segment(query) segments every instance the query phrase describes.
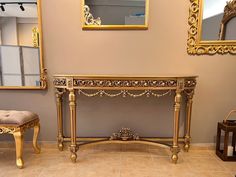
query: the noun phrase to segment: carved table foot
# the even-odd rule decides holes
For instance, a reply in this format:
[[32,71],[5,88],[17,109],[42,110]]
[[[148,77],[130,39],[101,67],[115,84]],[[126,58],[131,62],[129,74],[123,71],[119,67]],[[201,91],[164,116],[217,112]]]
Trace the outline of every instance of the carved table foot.
[[190,148],[190,142],[191,138],[189,136],[185,136],[184,145],[184,151],[188,152]]
[[58,137],[58,141],[57,139],[58,143],[58,147],[59,151],[63,151],[64,148],[63,139],[62,137]]
[[75,163],[76,163],[77,157],[77,152],[78,149],[75,144],[75,146],[73,145],[71,145],[70,148],[71,153],[70,157],[72,162]]
[[178,146],[174,146],[171,148],[172,154],[171,159],[173,164],[174,162],[176,164],[178,160],[178,154],[180,151],[179,147]]
[[19,158],[16,159],[16,164],[19,169],[22,169],[24,167],[24,163],[23,159],[19,157]]
[[64,147],[63,143],[59,142],[58,143],[58,147],[59,151],[63,151]]

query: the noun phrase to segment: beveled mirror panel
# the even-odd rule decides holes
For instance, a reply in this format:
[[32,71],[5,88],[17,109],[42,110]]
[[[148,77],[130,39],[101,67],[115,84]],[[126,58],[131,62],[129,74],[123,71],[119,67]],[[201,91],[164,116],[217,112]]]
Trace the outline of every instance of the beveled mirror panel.
[[149,0],[83,0],[82,6],[83,12],[82,16],[83,18],[83,29],[97,29],[95,30],[102,29],[148,29],[148,18],[149,4]]
[[46,78],[42,55],[42,43],[41,20],[41,11],[40,0],[0,0],[0,89],[46,89]]
[[208,54],[212,55],[217,53],[221,54],[225,54],[229,53],[232,54],[236,54],[236,0],[190,0],[191,3],[190,10],[189,24],[190,26],[188,38],[188,54]]

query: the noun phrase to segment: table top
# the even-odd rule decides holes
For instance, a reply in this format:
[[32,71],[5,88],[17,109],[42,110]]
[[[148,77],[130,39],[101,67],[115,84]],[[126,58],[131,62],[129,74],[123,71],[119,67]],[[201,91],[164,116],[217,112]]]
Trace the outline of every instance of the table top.
[[54,75],[54,79],[53,83],[56,88],[77,89],[88,89],[121,90],[121,89],[128,90],[156,90],[173,89],[171,90],[179,89],[183,90],[184,89],[194,89],[196,85],[196,80],[197,76],[159,76],[151,76],[145,75],[141,76],[135,75],[97,75]]
[[75,78],[88,79],[156,79],[154,78],[158,79],[169,78],[169,79],[174,78],[196,78],[199,76],[195,75],[173,75],[175,74],[167,75],[87,75],[69,74],[57,74],[53,76],[54,78],[61,77]]

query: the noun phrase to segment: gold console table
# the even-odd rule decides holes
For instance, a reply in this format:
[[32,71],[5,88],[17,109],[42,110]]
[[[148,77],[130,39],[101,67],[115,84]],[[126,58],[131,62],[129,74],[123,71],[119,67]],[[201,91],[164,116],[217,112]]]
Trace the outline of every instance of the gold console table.
[[[172,155],[171,158],[173,163],[177,163],[178,159],[179,147],[179,143],[180,139],[184,141],[184,148],[187,152],[190,147],[190,140],[191,116],[194,90],[197,82],[196,81],[197,76],[184,76],[162,77],[131,77],[109,76],[95,76],[73,75],[54,75],[54,85],[56,90],[57,106],[58,134],[58,146],[59,150],[63,150],[63,142],[67,141],[71,141],[70,147],[71,155],[70,157],[72,162],[76,162],[77,156],[77,151],[80,147],[76,142],[82,139],[76,136],[76,98],[79,93],[89,97],[100,96],[116,97],[119,96],[129,96],[134,98],[144,96],[148,96],[159,97],[167,95],[168,93],[175,92],[173,120],[174,124],[173,129],[173,138],[168,139],[172,141],[171,148]],[[63,95],[68,95],[69,99],[70,119],[71,133],[71,137],[65,137],[63,131],[63,115],[62,117]],[[181,102],[183,94],[186,94],[187,98],[186,111],[186,118],[185,133],[184,138],[179,138],[179,123]],[[130,139],[134,142],[157,143],[148,138],[140,138],[138,139]],[[98,141],[112,141],[117,142],[117,140],[106,138],[97,138]],[[138,91],[139,93],[134,92],[132,91]],[[165,138],[161,139],[165,141]]]

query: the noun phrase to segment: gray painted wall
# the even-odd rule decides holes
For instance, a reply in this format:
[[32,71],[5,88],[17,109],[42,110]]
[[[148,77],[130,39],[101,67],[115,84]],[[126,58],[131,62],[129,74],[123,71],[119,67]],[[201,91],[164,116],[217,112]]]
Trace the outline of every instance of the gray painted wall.
[[225,39],[228,40],[236,40],[236,17],[232,19],[227,23],[226,34]]
[[[110,0],[109,1],[105,0],[96,1],[92,0],[86,0],[84,3],[90,7],[90,11],[93,15],[95,19],[96,18],[100,17],[102,22],[102,25],[125,25],[125,17],[126,17],[137,14],[145,14],[145,1],[132,1],[128,0],[124,1]],[[142,24],[144,24],[146,20],[144,20]]]
[[[203,20],[202,29],[202,40],[218,40],[219,38],[220,27],[223,16],[223,14],[219,14],[219,15],[214,16]],[[228,40],[236,40],[236,18],[232,18],[227,24],[226,33],[225,39]]]
[[219,15],[214,16],[203,20],[202,25],[202,40],[218,40],[219,38],[220,27],[221,21],[223,17],[223,14],[219,14]]
[[[195,74],[199,76],[193,107],[192,128],[193,143],[209,143],[214,142],[216,131],[217,122],[223,120],[226,114],[232,109],[236,107],[235,56],[228,55],[202,56],[190,56],[186,53],[188,22],[189,2],[185,0],[174,1],[172,0],[150,0],[150,23],[149,30],[141,31],[83,31],[81,28],[81,1],[75,0],[54,0],[42,0],[42,6],[44,42],[44,53],[45,65],[48,70],[48,75],[49,89],[44,91],[23,90],[0,90],[0,109],[30,110],[38,113],[41,119],[42,130],[40,134],[40,139],[46,141],[56,141],[56,135],[57,126],[56,115],[56,108],[53,85],[52,84],[52,75],[57,74],[67,74],[71,73],[82,74],[112,74],[117,75],[121,74],[136,75]],[[106,98],[94,98],[92,99],[81,97],[78,103],[79,129],[78,131],[80,136],[100,136],[105,135],[110,136],[111,133],[117,130],[122,126],[129,126],[135,129],[141,135],[153,136],[158,135],[169,136],[172,129],[172,118],[173,102],[171,98],[151,99],[144,98],[140,99],[128,99],[118,98],[114,99]],[[31,132],[27,132],[27,141],[32,136]],[[9,136],[1,136],[1,139],[13,139]],[[66,125],[68,131],[68,122]]]

